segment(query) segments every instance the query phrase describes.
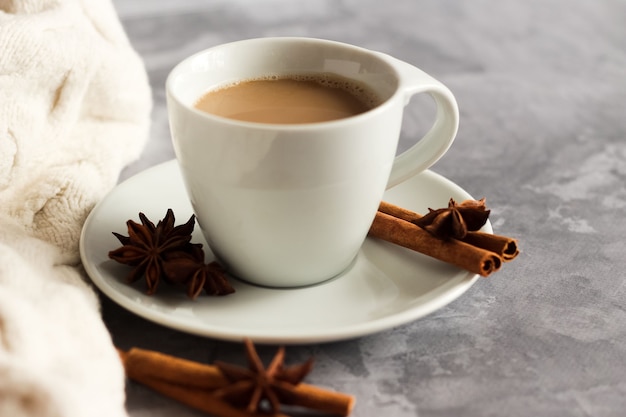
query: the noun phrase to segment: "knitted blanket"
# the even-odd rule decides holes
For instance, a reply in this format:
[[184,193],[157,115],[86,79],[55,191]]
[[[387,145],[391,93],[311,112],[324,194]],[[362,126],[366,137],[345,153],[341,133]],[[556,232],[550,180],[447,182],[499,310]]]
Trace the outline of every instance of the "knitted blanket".
[[0,416],[23,417],[124,416],[124,373],[108,332],[101,319],[96,296],[80,268],[78,241],[84,219],[97,201],[114,186],[122,168],[140,154],[148,135],[151,96],[144,65],[129,43],[110,0],[0,0]]

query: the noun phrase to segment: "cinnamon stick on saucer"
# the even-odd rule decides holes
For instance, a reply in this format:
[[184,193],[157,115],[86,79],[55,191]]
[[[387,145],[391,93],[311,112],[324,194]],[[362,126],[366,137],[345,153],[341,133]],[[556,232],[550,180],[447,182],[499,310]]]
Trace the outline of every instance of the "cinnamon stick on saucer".
[[[518,245],[516,240],[507,236],[496,235],[478,231],[469,231],[465,237],[460,240],[476,247],[498,254],[504,262],[512,261],[519,253]],[[420,219],[422,216],[415,212],[384,201],[380,203],[379,211],[397,218],[410,222]]]
[[466,236],[461,240],[466,243],[498,254],[504,262],[508,262],[516,258],[519,253],[518,245],[516,240],[509,237],[476,231],[477,232],[468,232]]
[[414,224],[378,210],[374,221],[369,231],[369,235],[421,253],[485,277],[501,268],[502,260],[498,254],[471,245],[465,242],[454,239],[445,240],[436,237],[427,231]]

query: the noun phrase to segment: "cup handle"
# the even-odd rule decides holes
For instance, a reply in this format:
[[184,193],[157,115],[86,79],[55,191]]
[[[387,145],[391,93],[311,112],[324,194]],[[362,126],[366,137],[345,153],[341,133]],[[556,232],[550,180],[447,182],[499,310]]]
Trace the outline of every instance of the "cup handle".
[[427,169],[440,159],[450,147],[455,138],[458,129],[459,119],[459,113],[457,103],[451,91],[440,82],[421,70],[405,62],[384,54],[383,55],[396,69],[400,76],[400,89],[404,91],[406,106],[409,102],[412,96],[419,93],[427,93],[432,96],[436,104],[436,118],[430,130],[414,145],[395,158],[387,186],[388,189]]

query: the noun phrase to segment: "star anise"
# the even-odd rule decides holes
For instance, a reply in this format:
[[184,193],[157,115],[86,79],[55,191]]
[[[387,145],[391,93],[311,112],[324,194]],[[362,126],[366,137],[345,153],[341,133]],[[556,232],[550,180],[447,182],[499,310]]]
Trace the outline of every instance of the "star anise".
[[224,270],[220,264],[214,261],[207,264],[204,261],[204,252],[201,244],[188,244],[185,251],[176,251],[166,254],[163,266],[163,272],[167,281],[178,284],[184,284],[187,288],[187,295],[194,300],[203,290],[209,295],[226,295],[236,292],[226,278]]
[[159,284],[163,269],[163,256],[169,251],[179,250],[184,245],[190,242],[195,222],[194,214],[184,225],[174,226],[175,218],[172,210],[168,209],[165,218],[159,221],[156,226],[143,213],[139,213],[141,225],[131,220],[127,220],[128,237],[112,232],[123,245],[119,248],[109,252],[108,257],[116,261],[134,267],[127,277],[127,282],[134,282],[144,276],[147,288],[147,294],[154,294]]
[[211,262],[211,263],[204,265],[198,274],[194,275],[194,280],[191,282],[196,282],[195,278],[197,277],[198,286],[202,287],[208,295],[227,295],[236,291],[234,289],[230,284],[225,277],[225,272],[223,267],[217,262]]
[[127,277],[129,283],[135,282],[144,275],[147,289],[146,293],[150,295],[155,293],[161,280],[171,284],[178,284],[186,286],[188,296],[193,299],[197,297],[204,288],[209,295],[226,295],[235,291],[226,280],[224,270],[215,262],[204,264],[204,252],[201,244],[191,243],[191,234],[195,225],[195,215],[191,216],[185,224],[174,226],[175,218],[172,210],[168,209],[165,217],[155,225],[143,213],[139,213],[141,224],[128,219],[127,224],[129,236],[124,236],[118,233],[112,232],[124,246],[109,252],[109,257],[118,262],[134,267]]
[[429,208],[429,213],[418,219],[411,222],[440,238],[445,239],[461,239],[465,237],[468,231],[477,231],[485,224],[491,211],[486,209],[484,198],[480,200],[468,200],[458,203],[452,198],[448,202],[448,207],[435,210]]
[[267,368],[265,368],[251,340],[245,339],[245,344],[248,363],[248,368],[246,368],[218,361],[214,363],[232,384],[214,391],[213,395],[236,406],[245,406],[247,412],[253,413],[261,410],[263,404],[267,401],[268,411],[276,413],[280,411],[280,405],[293,403],[293,390],[305,377],[311,371],[313,364],[312,358],[301,364],[288,367],[284,366],[285,349],[281,346]]

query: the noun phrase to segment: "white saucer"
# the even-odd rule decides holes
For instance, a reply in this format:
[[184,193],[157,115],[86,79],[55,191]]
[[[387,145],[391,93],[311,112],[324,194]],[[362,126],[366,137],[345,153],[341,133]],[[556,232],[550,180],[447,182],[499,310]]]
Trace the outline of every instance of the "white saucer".
[[[476,275],[417,253],[374,239],[368,238],[350,269],[338,277],[318,285],[295,289],[274,289],[258,287],[232,279],[236,293],[223,297],[200,296],[195,300],[188,299],[183,291],[162,284],[154,296],[145,295],[142,281],[131,286],[123,281],[129,268],[108,259],[108,252],[120,246],[112,231],[127,235],[125,222],[129,219],[138,221],[138,212],[143,212],[154,222],[164,217],[167,209],[172,208],[176,216],[176,225],[185,222],[192,213],[176,162],[170,161],[149,169],[120,184],[92,211],[83,228],[80,245],[81,256],[85,269],[97,287],[119,305],[144,318],[175,329],[212,338],[235,341],[248,337],[259,343],[289,344],[326,342],[363,336],[404,324],[422,317],[446,305],[460,296],[478,279]],[[457,185],[429,170],[389,190],[384,199],[423,214],[429,208],[445,207],[451,197],[459,201],[473,198]],[[203,243],[209,258],[213,257],[197,226],[193,236],[193,242]],[[488,222],[482,230],[492,233],[492,227]]]

